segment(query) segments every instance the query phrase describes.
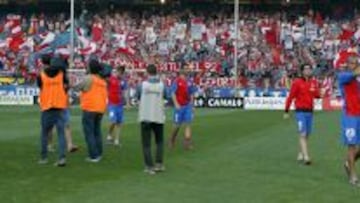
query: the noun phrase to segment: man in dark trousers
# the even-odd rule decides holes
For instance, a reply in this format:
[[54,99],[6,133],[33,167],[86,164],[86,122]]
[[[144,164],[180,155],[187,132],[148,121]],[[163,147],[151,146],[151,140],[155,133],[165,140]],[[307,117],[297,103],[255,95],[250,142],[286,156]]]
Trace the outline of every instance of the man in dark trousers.
[[[153,175],[157,172],[161,172],[165,170],[163,163],[164,135],[165,112],[164,107],[165,90],[165,86],[158,76],[156,67],[154,65],[150,65],[147,67],[148,79],[141,84],[138,90],[138,97],[140,98],[139,111],[139,119],[141,127],[141,131],[142,143],[145,166],[144,172],[148,174]],[[152,131],[155,135],[156,147],[156,156],[155,165],[154,165],[151,152],[151,137]]]
[[[65,135],[66,143],[68,152],[75,152],[79,149],[78,148],[73,142],[71,131],[70,122],[70,104],[68,104],[68,106],[64,111],[64,115]],[[50,133],[48,139],[48,151],[50,152],[54,152],[55,150],[53,141],[53,137],[55,133],[55,128],[53,128]],[[41,57],[41,61],[43,65],[43,69],[50,67],[51,60],[51,56],[46,54]],[[60,58],[58,58],[58,65],[61,71],[66,75],[68,75],[66,71],[68,66],[66,63],[66,61],[62,60],[62,64]],[[68,101],[69,103],[69,99],[67,99]],[[68,91],[67,94],[68,96]]]
[[41,119],[41,158],[38,164],[47,164],[48,162],[47,156],[48,152],[48,143],[49,133],[55,125],[58,135],[58,148],[59,154],[58,161],[54,164],[57,166],[62,167],[66,165],[65,152],[66,146],[65,135],[65,129],[64,110],[68,107],[67,96],[68,81],[66,75],[62,69],[62,63],[61,59],[57,58],[53,58],[51,61],[50,66],[45,66],[38,77],[38,85],[40,89],[40,97]]
[[101,160],[103,151],[101,129],[101,123],[104,112],[105,114],[107,103],[107,85],[105,80],[102,75],[102,67],[100,63],[96,60],[92,60],[89,64],[88,74],[83,81],[76,85],[74,89],[81,91],[80,99],[80,103],[83,114],[82,119],[83,129],[88,150],[88,156],[89,156],[86,160],[89,162],[96,163]]

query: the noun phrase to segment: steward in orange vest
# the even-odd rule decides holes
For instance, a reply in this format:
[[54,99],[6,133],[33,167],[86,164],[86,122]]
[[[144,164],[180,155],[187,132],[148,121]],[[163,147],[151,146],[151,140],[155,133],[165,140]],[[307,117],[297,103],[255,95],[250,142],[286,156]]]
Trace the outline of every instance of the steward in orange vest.
[[89,74],[79,84],[74,87],[75,90],[81,90],[80,99],[80,104],[83,111],[82,121],[85,138],[87,144],[89,156],[86,160],[95,163],[100,161],[102,156],[103,149],[102,145],[101,126],[102,117],[106,110],[107,104],[107,84],[105,79],[101,76],[102,74],[103,68],[98,61],[92,60],[89,64],[88,70]]
[[64,119],[64,110],[68,107],[68,102],[67,91],[68,81],[64,70],[66,69],[65,64],[60,58],[52,58],[50,66],[45,66],[38,77],[38,85],[40,89],[40,95],[41,123],[41,158],[38,164],[45,164],[48,162],[47,157],[47,149],[49,134],[53,127],[55,126],[58,132],[59,146],[59,158],[55,165],[60,167],[66,165],[65,154],[65,150],[66,148],[64,132],[65,128]]

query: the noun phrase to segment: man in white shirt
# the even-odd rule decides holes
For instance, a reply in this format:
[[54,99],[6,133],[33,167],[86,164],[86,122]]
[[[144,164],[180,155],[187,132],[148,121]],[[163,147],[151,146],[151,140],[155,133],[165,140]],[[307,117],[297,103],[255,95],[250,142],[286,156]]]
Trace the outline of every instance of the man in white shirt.
[[[157,68],[153,65],[149,65],[147,68],[147,72],[149,76],[147,80],[141,83],[140,87],[138,89],[138,97],[140,98],[139,109],[139,121],[141,125],[141,131],[142,143],[144,158],[145,168],[144,172],[148,174],[153,175],[157,172],[161,172],[165,170],[163,163],[164,145],[164,134],[165,112],[164,102],[165,94],[165,86],[157,74]],[[151,137],[152,131],[155,135],[156,149],[156,153],[155,164],[154,164],[151,152]]]

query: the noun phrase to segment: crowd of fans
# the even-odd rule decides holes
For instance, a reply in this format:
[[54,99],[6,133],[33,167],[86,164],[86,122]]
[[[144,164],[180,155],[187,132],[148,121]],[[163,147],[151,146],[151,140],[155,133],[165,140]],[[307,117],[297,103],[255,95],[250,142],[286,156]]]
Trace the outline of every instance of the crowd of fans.
[[[210,13],[203,11],[185,10],[168,12],[164,13],[150,10],[139,12],[110,12],[90,13],[84,9],[76,18],[75,25],[75,38],[74,63],[69,65],[75,69],[84,69],[88,60],[95,57],[112,66],[127,65],[130,77],[141,78],[142,71],[147,64],[153,63],[158,65],[165,79],[186,64],[192,71],[196,81],[204,85],[232,86],[238,84],[244,86],[287,87],[289,83],[288,79],[295,75],[300,64],[308,63],[313,66],[315,74],[322,78],[330,77],[337,64],[339,51],[351,49],[359,54],[360,22],[360,16],[355,14],[352,18],[334,20],[314,11],[310,10],[302,15],[291,15],[287,13],[240,12],[238,34],[238,73],[233,66],[234,56],[235,32],[233,14],[226,9]],[[9,14],[0,19],[0,71],[4,74],[21,75],[25,77],[35,76],[41,67],[40,58],[43,54],[52,54],[61,56],[68,60],[70,53],[70,20],[63,14],[55,15],[50,17],[42,14],[29,17]]]

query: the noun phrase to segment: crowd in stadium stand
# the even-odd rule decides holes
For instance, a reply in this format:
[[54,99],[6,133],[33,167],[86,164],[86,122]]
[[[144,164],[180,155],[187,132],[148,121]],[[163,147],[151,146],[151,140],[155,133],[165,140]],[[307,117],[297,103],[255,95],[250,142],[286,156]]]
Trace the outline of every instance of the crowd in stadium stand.
[[[234,79],[236,73],[233,67],[235,30],[233,24],[233,15],[225,11],[219,11],[211,14],[204,12],[193,12],[189,10],[180,12],[161,13],[148,11],[138,12],[120,12],[93,14],[83,10],[81,15],[77,16],[75,26],[75,55],[74,62],[71,67],[77,69],[84,69],[89,58],[95,57],[112,66],[126,65],[132,76],[137,77],[147,64],[152,63],[157,64],[166,78],[185,64],[192,70],[196,82],[204,85],[233,86],[236,82],[242,86],[288,87],[289,83],[288,78],[294,76],[300,63],[308,63],[312,65],[317,76],[325,79],[331,76],[333,69],[341,66],[343,56],[351,52],[359,52],[358,48],[360,36],[360,17],[356,15],[352,19],[340,20],[334,20],[324,17],[319,13],[311,10],[303,15],[292,16],[285,13],[268,14],[257,12],[241,12],[239,23],[238,58],[239,69],[238,78]],[[4,73],[21,75],[28,77],[35,75],[41,67],[40,56],[44,54],[60,55],[66,59],[70,56],[70,21],[62,14],[50,18],[44,15],[33,15],[29,17],[9,14],[0,20],[0,70]]]

